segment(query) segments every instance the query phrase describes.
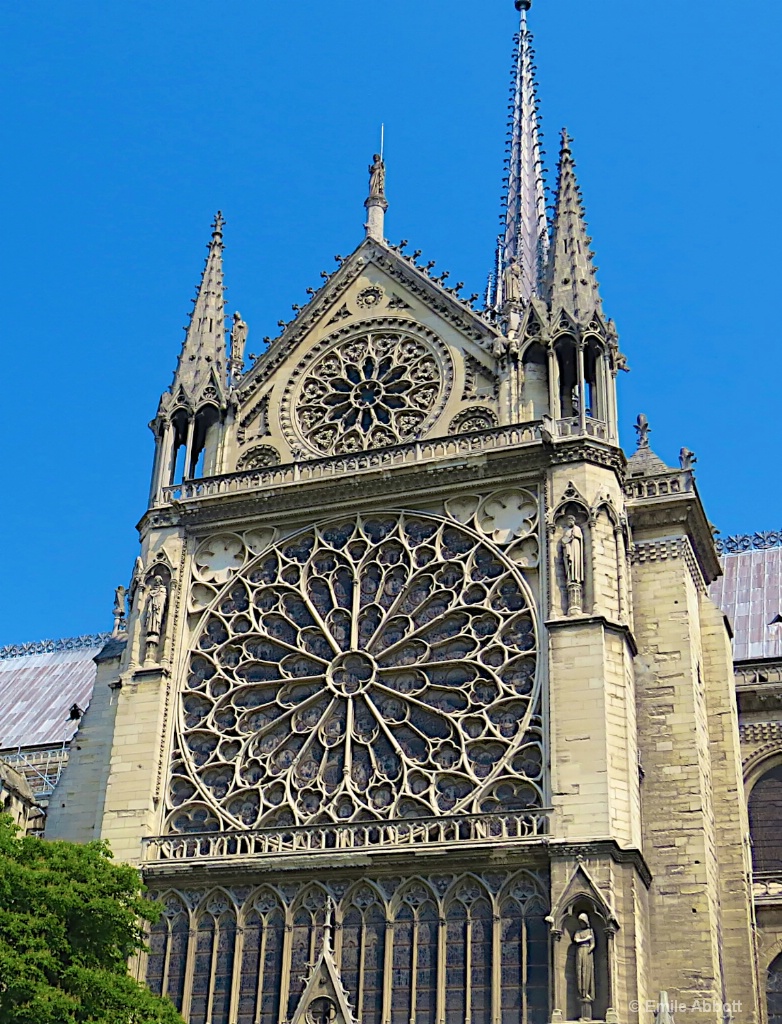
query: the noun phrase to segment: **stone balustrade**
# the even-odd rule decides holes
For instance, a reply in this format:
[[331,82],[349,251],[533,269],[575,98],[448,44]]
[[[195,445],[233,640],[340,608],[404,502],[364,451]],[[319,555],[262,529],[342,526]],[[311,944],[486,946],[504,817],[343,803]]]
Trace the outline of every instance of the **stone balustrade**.
[[527,812],[402,820],[387,822],[366,822],[225,832],[182,834],[145,838],[144,847],[146,861],[233,859],[270,855],[331,853],[395,847],[440,846],[459,844],[481,843],[490,840],[493,846],[540,839],[549,834],[549,810]]

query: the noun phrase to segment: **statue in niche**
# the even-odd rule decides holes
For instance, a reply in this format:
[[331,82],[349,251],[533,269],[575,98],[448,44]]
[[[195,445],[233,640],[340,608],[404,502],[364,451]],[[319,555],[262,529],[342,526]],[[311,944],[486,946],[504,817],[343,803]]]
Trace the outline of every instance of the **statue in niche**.
[[504,298],[506,303],[520,304],[522,297],[522,269],[517,257],[512,257],[504,272],[503,277]]
[[583,594],[585,578],[584,535],[576,520],[575,516],[569,515],[566,519],[565,531],[561,541],[563,560],[568,596],[568,615],[581,614],[583,606]]
[[586,913],[581,913],[578,917],[580,927],[573,936],[573,942],[576,947],[576,984],[581,1007],[581,1021],[592,1021],[592,1007],[596,998],[595,965],[595,953],[596,945],[595,934],[590,924],[589,918]]
[[165,583],[160,575],[156,574],[152,578],[148,588],[147,596],[144,614],[144,624],[148,644],[157,644],[160,639],[168,594]]
[[249,331],[247,323],[243,321],[241,315],[238,311],[233,314],[233,322],[231,330],[231,362],[232,374],[235,378],[241,375],[244,367],[244,354]]
[[369,199],[377,198],[385,199],[385,183],[386,171],[385,164],[380,154],[373,155],[373,164],[369,167],[370,181]]

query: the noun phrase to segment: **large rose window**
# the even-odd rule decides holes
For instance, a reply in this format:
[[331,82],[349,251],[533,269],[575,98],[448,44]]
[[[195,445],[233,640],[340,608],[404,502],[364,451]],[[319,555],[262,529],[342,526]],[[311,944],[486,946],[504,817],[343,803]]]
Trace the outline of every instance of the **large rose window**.
[[205,616],[193,650],[181,699],[170,794],[172,830],[191,831],[520,810],[540,806],[542,768],[535,618],[530,597],[518,570],[490,542],[458,524],[419,513],[370,518],[350,517],[302,533],[267,550],[228,583]]
[[360,334],[341,339],[308,364],[302,375],[293,399],[293,418],[299,433],[309,447],[324,455],[351,453],[403,443],[416,437],[430,424],[443,407],[447,383],[443,376],[444,349],[441,342],[429,332],[388,329],[382,322]]

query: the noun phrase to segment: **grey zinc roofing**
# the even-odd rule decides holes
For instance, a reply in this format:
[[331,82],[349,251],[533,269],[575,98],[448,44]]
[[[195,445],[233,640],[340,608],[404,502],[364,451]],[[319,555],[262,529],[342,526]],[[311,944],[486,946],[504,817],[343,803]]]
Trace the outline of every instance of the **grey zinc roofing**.
[[713,600],[727,614],[734,632],[734,657],[736,661],[767,658],[782,658],[782,623],[774,623],[775,618],[782,616],[782,547],[774,547],[763,550],[749,550],[722,555],[724,576],[713,584],[710,591]]
[[[97,669],[94,659],[105,643],[106,637],[94,637],[78,641],[57,641],[20,648],[0,649],[0,751],[33,746],[56,746],[71,740],[79,723],[70,719],[69,712],[74,703],[85,710],[91,700]],[[70,644],[72,649],[57,649]]]

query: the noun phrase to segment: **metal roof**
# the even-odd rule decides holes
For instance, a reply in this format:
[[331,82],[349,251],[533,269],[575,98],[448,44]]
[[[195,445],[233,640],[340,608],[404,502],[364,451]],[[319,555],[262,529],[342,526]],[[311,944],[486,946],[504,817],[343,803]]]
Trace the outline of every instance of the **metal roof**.
[[84,710],[91,700],[97,669],[94,659],[109,638],[105,633],[92,636],[0,648],[0,751],[14,750],[20,747],[53,746],[69,742],[77,730],[78,722],[70,718],[69,712],[74,703]]
[[782,658],[782,622],[774,621],[782,616],[782,546],[769,546],[766,535],[756,535],[756,538],[746,538],[747,546],[732,553],[724,553],[721,560],[725,576],[715,582],[710,589],[711,597],[728,616],[734,632],[734,660],[739,661],[757,659]]

